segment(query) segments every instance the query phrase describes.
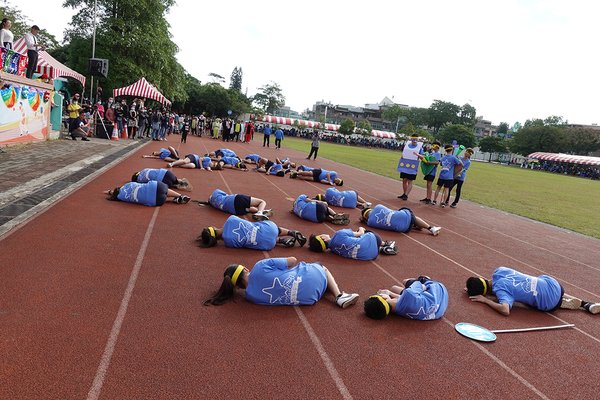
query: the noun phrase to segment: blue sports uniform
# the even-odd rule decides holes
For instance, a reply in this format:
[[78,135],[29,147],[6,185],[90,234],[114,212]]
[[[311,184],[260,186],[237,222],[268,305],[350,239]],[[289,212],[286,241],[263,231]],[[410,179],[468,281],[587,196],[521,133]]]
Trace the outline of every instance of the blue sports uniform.
[[235,207],[235,199],[236,195],[228,195],[223,191],[217,188],[209,198],[209,201],[212,206],[218,209],[235,215],[236,214]]
[[[436,161],[440,161],[442,157],[440,152],[434,152],[429,154],[431,155],[429,156],[435,156],[436,160]],[[427,175],[430,175],[435,176],[437,173],[437,168],[439,164],[437,166],[436,164],[432,171]]]
[[275,223],[271,221],[262,221],[254,223],[247,221],[236,216],[230,216],[224,224],[222,237],[227,247],[238,248],[242,247],[260,250],[270,250],[276,245],[279,229]]
[[562,299],[563,290],[561,286],[555,279],[545,275],[537,277],[526,275],[505,267],[499,267],[495,271],[492,277],[492,290],[496,295],[500,304],[507,303],[511,308],[515,301],[521,302],[543,311],[549,311],[556,307]]
[[331,182],[338,177],[337,172],[333,171],[329,171],[321,169],[321,173],[319,176],[319,181],[327,180],[327,174],[330,174],[330,178],[329,178],[328,182]]
[[277,174],[277,171],[283,171],[283,166],[280,164],[273,164],[270,168],[270,174],[275,175]]
[[311,168],[305,165],[300,165],[297,169],[297,171],[313,171],[314,169],[315,168]]
[[311,305],[317,302],[325,292],[327,287],[327,277],[324,267],[319,263],[312,263],[300,262],[292,268],[288,269],[286,258],[273,258],[258,261],[250,273],[245,295],[246,299],[256,304],[269,305]]
[[[168,186],[161,182],[151,181],[147,183],[142,183],[130,182],[119,188],[119,193],[116,197],[121,201],[145,205],[148,206],[161,206],[166,200],[166,195],[168,190]],[[157,193],[160,197],[164,197],[164,200],[157,202]]]
[[[443,284],[430,280],[422,284],[418,281],[413,282],[409,287],[404,289],[398,300],[394,313],[410,319],[427,320],[431,320],[441,318],[447,308],[449,299],[447,290]],[[423,291],[423,285],[428,289]]]
[[378,257],[379,251],[376,237],[373,232],[367,232],[359,237],[354,237],[354,232],[350,229],[343,229],[336,232],[330,240],[328,245],[331,251],[334,253],[344,257],[362,260],[372,260]]
[[317,202],[308,202],[304,201],[309,197],[303,194],[298,197],[294,203],[293,209],[295,214],[299,217],[313,222],[319,222],[317,218],[317,212],[316,210],[317,206]]
[[255,162],[258,162],[260,160],[261,156],[256,154],[250,154],[246,156],[245,159],[249,159]]
[[405,208],[398,211],[392,210],[382,205],[378,205],[373,208],[368,217],[367,225],[374,228],[378,228],[393,231],[401,232],[405,233],[411,230],[413,222],[413,215],[411,211]]
[[168,170],[164,169],[152,169],[146,168],[139,172],[137,179],[137,183],[146,183],[150,181],[157,181],[162,182],[164,177]]
[[231,157],[227,156],[221,158],[220,161],[222,161],[226,164],[235,165],[241,161],[236,157]]
[[219,149],[214,153],[218,155],[219,151],[221,153],[222,157],[236,157],[236,156],[235,152],[229,149]]
[[469,159],[462,159],[463,166],[463,170],[459,176],[455,178],[457,180],[464,181],[466,176],[466,173],[469,168],[471,164],[471,160]]
[[337,206],[347,208],[356,208],[357,204],[357,193],[354,191],[344,191],[340,192],[335,188],[327,188],[325,195],[325,200],[329,205],[333,206]]
[[160,154],[159,158],[164,160],[165,158],[175,156],[173,157],[178,158],[177,155],[171,153],[171,151],[167,149],[163,148],[162,148],[159,150],[161,154]]
[[460,164],[460,160],[456,156],[449,154],[443,156],[440,163],[441,167],[439,179],[453,181],[454,167],[455,165]]

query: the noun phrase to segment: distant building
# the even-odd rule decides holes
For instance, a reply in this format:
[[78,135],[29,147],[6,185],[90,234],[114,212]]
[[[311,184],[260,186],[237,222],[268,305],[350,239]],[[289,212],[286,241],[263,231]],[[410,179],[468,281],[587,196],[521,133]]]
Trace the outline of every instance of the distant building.
[[484,120],[482,116],[477,116],[478,121],[474,128],[474,133],[477,138],[481,138],[489,136],[497,136],[497,132],[496,127],[492,126],[492,121]]

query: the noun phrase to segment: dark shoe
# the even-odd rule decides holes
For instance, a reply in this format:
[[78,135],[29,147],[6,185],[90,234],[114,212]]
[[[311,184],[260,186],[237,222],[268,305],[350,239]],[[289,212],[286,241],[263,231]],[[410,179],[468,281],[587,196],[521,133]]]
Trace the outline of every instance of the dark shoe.
[[431,204],[435,206],[436,204],[437,206],[437,201],[432,201]]
[[91,141],[85,137],[84,137],[80,140],[85,141]]
[[300,232],[296,231],[294,236],[296,240],[302,248],[305,244],[306,244],[307,240]]
[[452,208],[456,208],[457,207],[457,203],[453,203],[449,206]]
[[293,237],[289,237],[291,238],[286,238],[281,241],[284,247],[292,247],[295,245],[296,239]]
[[397,255],[398,253],[398,247],[396,246],[383,246],[380,250],[380,251],[382,254],[391,255]]
[[305,158],[308,160],[310,160],[310,157]]
[[402,195],[397,197],[403,200],[408,200],[408,196],[405,194]]
[[72,137],[72,140],[75,141],[76,141],[76,137]]
[[426,204],[429,199],[427,198],[425,198],[418,201],[423,202],[425,202]]

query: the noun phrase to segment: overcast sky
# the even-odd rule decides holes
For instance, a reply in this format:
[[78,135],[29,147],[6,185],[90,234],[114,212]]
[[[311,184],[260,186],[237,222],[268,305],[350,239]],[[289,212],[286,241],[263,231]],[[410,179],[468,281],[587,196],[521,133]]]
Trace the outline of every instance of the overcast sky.
[[[167,16],[174,42],[179,46],[178,60],[189,73],[203,82],[210,82],[209,72],[225,76],[228,88],[230,74],[237,65],[243,69],[243,90],[254,96],[259,87],[273,81],[280,85],[286,98],[286,105],[299,112],[322,100],[334,104],[360,106],[380,102],[386,95],[397,103],[426,108],[436,99],[462,105],[468,102],[477,109],[477,114],[497,125],[556,115],[578,124],[600,123],[598,94],[600,90],[597,63],[597,19],[600,14],[600,0],[501,0],[357,1],[321,1],[307,0],[299,2],[269,1],[213,1],[179,0]],[[74,12],[61,7],[61,0],[28,0],[20,4],[10,0],[9,5],[17,4],[31,21],[62,40],[62,33]]]

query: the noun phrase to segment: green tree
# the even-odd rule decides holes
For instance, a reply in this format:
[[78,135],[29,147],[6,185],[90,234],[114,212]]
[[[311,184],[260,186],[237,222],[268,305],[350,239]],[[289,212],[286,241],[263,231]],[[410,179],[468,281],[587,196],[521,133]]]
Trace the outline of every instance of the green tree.
[[355,128],[355,124],[353,120],[350,118],[348,118],[342,122],[338,131],[341,135],[348,136],[354,133]]
[[445,127],[441,132],[440,130],[436,138],[444,144],[449,144],[456,140],[458,144],[467,147],[474,147],[476,143],[476,139],[472,129],[466,126],[458,124],[453,124]]
[[262,107],[267,114],[271,114],[285,105],[285,97],[282,93],[282,90],[277,83],[271,81],[271,84],[264,85],[259,88],[259,92],[254,97],[252,101]]
[[236,66],[233,71],[230,78],[230,88],[232,88],[240,92],[242,91],[242,78],[243,74],[242,72],[242,68]]
[[505,137],[508,132],[509,128],[509,124],[505,122],[501,122],[497,129],[497,133],[502,137]]
[[222,76],[218,74],[212,72],[207,75],[212,78],[212,83],[216,83],[221,84],[225,82],[225,78]]
[[[10,19],[12,25],[10,29],[14,36],[14,41],[18,40],[31,30],[32,24],[28,23],[28,18],[22,14],[22,13],[18,8],[9,6],[5,3],[4,5],[0,5],[0,20],[6,18]],[[55,37],[45,29],[41,29],[36,38],[38,42],[45,45],[50,50],[58,47],[58,43]]]
[[[513,134],[513,139],[509,143],[509,147],[512,152],[525,156],[534,152],[557,152],[566,151],[569,145],[569,141],[566,134],[565,130],[558,126],[544,125],[541,120],[536,120],[521,129],[517,132]],[[539,121],[543,124],[539,126]]]
[[489,136],[482,138],[479,142],[479,147],[482,152],[486,152],[490,153],[490,160],[491,162],[492,153],[505,153],[507,150],[506,143],[502,137],[494,136]]
[[452,103],[439,100],[434,100],[428,110],[428,116],[427,125],[432,128],[436,136],[440,129],[441,128],[449,124],[456,124],[460,121],[458,115],[462,109],[459,106]]
[[393,122],[395,127],[400,120],[404,121],[409,111],[403,108],[398,105],[394,105],[383,111],[382,116],[383,120]]
[[462,106],[459,114],[458,123],[466,126],[472,128],[474,128],[477,122],[476,111],[474,107],[467,103]]
[[429,116],[429,109],[423,108],[413,107],[415,108],[410,108],[407,112],[405,116],[405,122],[410,123],[416,127],[421,127],[427,125]]
[[357,133],[359,133],[364,137],[371,137],[372,135],[372,127],[369,121],[365,119],[365,120],[360,121],[357,126]]
[[432,139],[430,134],[426,131],[422,129],[414,127],[412,123],[408,123],[401,128],[396,134],[396,140],[401,141],[406,140],[415,133],[420,137],[422,137],[429,141]]
[[565,133],[569,142],[568,151],[574,154],[587,156],[590,153],[600,149],[600,131],[594,129],[581,127],[571,127],[565,129]]

